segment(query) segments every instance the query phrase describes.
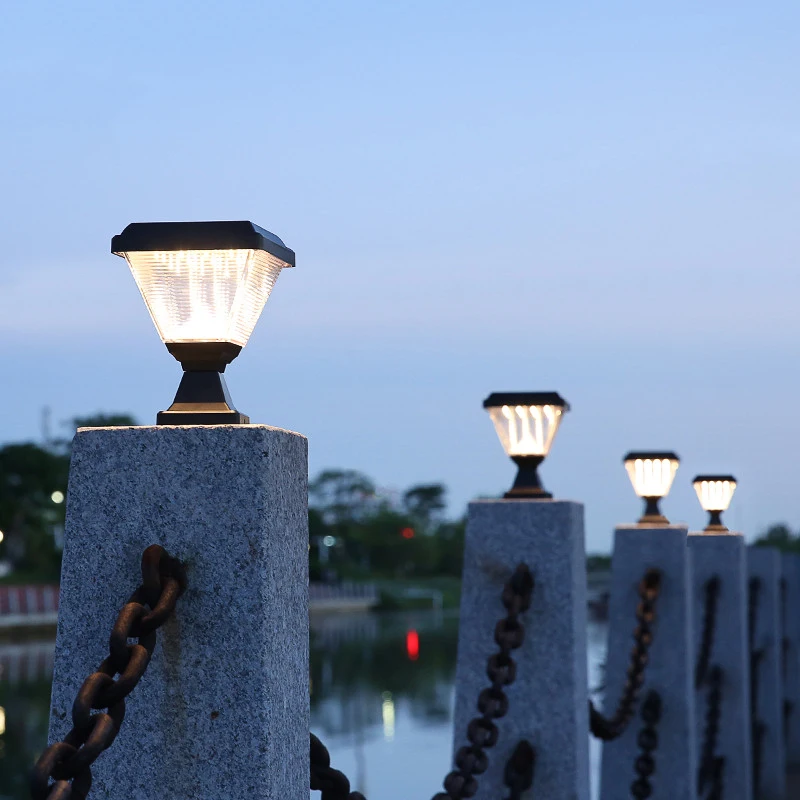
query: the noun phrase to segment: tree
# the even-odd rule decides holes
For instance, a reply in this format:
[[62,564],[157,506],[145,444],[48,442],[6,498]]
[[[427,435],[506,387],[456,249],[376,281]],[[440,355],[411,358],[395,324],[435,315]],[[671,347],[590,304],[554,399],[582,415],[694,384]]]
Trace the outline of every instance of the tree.
[[4,534],[2,545],[5,557],[11,562],[13,568],[32,572],[47,580],[57,578],[60,566],[60,554],[53,535],[57,526],[64,524],[64,507],[63,498],[66,492],[69,464],[69,458],[66,454],[50,451],[32,443],[6,445],[0,449],[0,529]]
[[786,523],[778,523],[770,526],[754,543],[757,546],[772,547],[783,551],[800,552],[800,537],[794,535]]
[[[63,530],[71,445],[66,439],[45,446],[29,443],[8,444],[0,448],[0,531],[4,532],[0,546],[0,557],[10,561],[13,570],[27,572],[32,579],[57,580],[60,572],[60,542],[55,541],[57,532]],[[87,427],[136,425],[132,415],[119,413],[109,414],[99,413],[91,416],[74,418],[70,423],[75,427]]]
[[138,423],[131,414],[117,412],[109,413],[99,412],[95,414],[83,417],[76,417],[71,420],[72,426],[76,429],[86,427],[90,428],[101,427],[119,427],[136,426]]
[[367,476],[355,470],[341,470],[330,469],[322,471],[309,485],[309,496],[314,507],[319,510],[326,524],[333,526],[340,526],[363,517],[369,506],[369,501],[375,499],[375,485]]
[[403,505],[406,511],[418,524],[425,532],[429,532],[432,525],[440,520],[442,513],[446,507],[446,488],[440,484],[415,485],[404,493],[403,500]]

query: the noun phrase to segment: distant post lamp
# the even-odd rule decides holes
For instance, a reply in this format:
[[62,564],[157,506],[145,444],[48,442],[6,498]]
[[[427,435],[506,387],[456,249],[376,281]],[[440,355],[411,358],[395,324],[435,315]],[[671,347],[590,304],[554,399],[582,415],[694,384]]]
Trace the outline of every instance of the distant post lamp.
[[729,530],[722,522],[720,514],[728,509],[737,485],[736,479],[731,475],[699,475],[693,479],[693,484],[702,508],[709,513],[709,521],[704,530],[708,532],[725,532]]
[[636,494],[645,500],[644,515],[639,519],[638,524],[668,525],[670,521],[660,512],[659,501],[668,495],[679,465],[679,459],[675,452],[630,452],[624,458],[624,464]]
[[184,373],[172,406],[156,416],[158,425],[204,425],[249,423],[249,418],[234,408],[222,375],[226,367],[242,350],[250,336],[282,268],[295,266],[295,254],[275,235],[248,221],[221,222],[133,223],[112,239],[111,251],[127,260],[158,332],[170,353],[181,363]]
[[493,393],[482,404],[488,411],[502,445],[509,456],[518,466],[518,472],[512,488],[503,496],[507,499],[548,499],[553,496],[544,490],[538,477],[538,467],[548,454],[560,424],[563,413],[569,410],[569,404],[556,392],[515,392],[511,393]]

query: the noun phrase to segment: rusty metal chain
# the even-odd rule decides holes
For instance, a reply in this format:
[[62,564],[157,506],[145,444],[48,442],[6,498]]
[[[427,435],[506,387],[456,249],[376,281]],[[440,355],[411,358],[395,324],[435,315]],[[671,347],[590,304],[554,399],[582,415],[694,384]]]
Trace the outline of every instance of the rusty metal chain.
[[636,617],[637,623],[633,633],[634,644],[631,653],[626,682],[619,702],[613,716],[607,718],[589,701],[590,730],[593,736],[605,741],[611,741],[617,738],[623,733],[634,714],[640,690],[644,682],[644,675],[648,659],[648,654],[653,638],[652,626],[655,620],[655,605],[661,589],[661,574],[659,570],[652,568],[646,571],[638,586],[639,602],[636,609]]
[[330,755],[327,749],[315,735],[310,733],[310,761],[311,771],[310,786],[311,790],[322,792],[322,800],[366,800],[360,792],[351,792],[349,779],[342,772],[331,767],[330,762]]
[[658,745],[657,725],[661,718],[662,706],[661,698],[657,691],[650,690],[641,705],[640,716],[644,723],[637,737],[637,744],[641,751],[634,763],[634,770],[637,776],[630,788],[631,796],[637,800],[647,800],[652,794],[651,776],[656,772],[656,765],[653,755]]
[[761,588],[761,582],[759,578],[755,577],[750,579],[748,586],[748,633],[750,656],[751,731],[753,790],[754,799],[759,796],[761,777],[761,758],[765,727],[758,717],[758,681],[759,667],[765,651],[755,648],[759,597]]
[[[787,582],[784,576],[780,581],[780,591],[781,617],[783,624],[782,651],[781,649],[782,660],[781,665],[783,682],[784,688],[787,684],[787,675],[788,665],[795,647],[790,639],[786,634],[786,629],[787,621],[790,617],[789,610],[787,606]],[[794,703],[789,699],[784,696],[783,705],[783,726],[784,744],[789,740],[789,728],[794,708]]]
[[705,682],[708,672],[715,634],[716,615],[721,584],[719,577],[715,574],[706,583],[704,588],[705,594],[703,625],[700,647],[696,663],[695,674],[695,688],[699,689]]
[[503,589],[502,602],[508,614],[497,623],[493,637],[500,650],[488,658],[487,673],[491,686],[481,691],[476,705],[482,716],[473,718],[468,726],[467,734],[470,744],[460,748],[455,755],[456,770],[451,771],[443,781],[445,791],[435,794],[432,800],[460,800],[474,796],[479,786],[475,776],[482,774],[488,768],[488,758],[485,751],[497,743],[499,732],[494,720],[502,717],[507,713],[509,702],[503,688],[512,684],[516,676],[516,665],[510,653],[523,645],[525,629],[518,616],[529,608],[534,585],[533,575],[527,565],[519,564]]
[[[46,749],[33,769],[30,786],[32,800],[85,800],[92,785],[91,766],[101,753],[112,744],[118,733],[125,714],[125,699],[138,684],[148,665],[156,644],[156,632],[173,613],[176,603],[186,586],[185,572],[181,564],[158,545],[152,545],[144,551],[141,562],[142,582],[122,608],[112,629],[109,644],[109,655],[85,681],[79,691],[72,708],[72,728],[63,741],[54,743]],[[93,710],[107,709],[104,713],[92,714]],[[129,644],[129,639],[137,639],[137,643]]]
[[504,785],[509,788],[510,792],[505,800],[522,800],[523,794],[532,786],[534,774],[535,758],[535,752],[532,746],[528,741],[523,739],[518,744],[505,766],[504,773]]
[[698,773],[697,791],[700,798],[708,787],[707,800],[722,797],[722,787],[724,758],[716,756],[716,751],[720,722],[724,673],[720,667],[715,665],[709,670],[706,682],[708,686],[707,694],[704,736]]
[[[516,676],[516,665],[510,653],[521,646],[524,640],[524,627],[518,616],[530,607],[534,579],[527,565],[519,564],[502,590],[501,601],[508,614],[495,626],[494,639],[501,650],[488,658],[487,673],[492,685],[480,692],[477,706],[482,715],[469,722],[467,734],[470,744],[459,749],[455,757],[457,769],[449,773],[444,780],[445,792],[436,794],[432,800],[461,800],[472,797],[478,788],[475,776],[483,773],[488,766],[488,758],[484,750],[496,745],[499,732],[493,720],[504,716],[508,709],[508,699],[502,688],[512,684]],[[318,738],[310,734],[311,790],[322,791],[322,800],[366,800],[362,794],[350,791],[350,782],[343,773],[331,767],[329,752]],[[505,773],[506,784],[511,790],[510,800],[516,798],[532,784],[535,751],[524,739],[518,745],[507,765]]]
[[706,800],[721,800],[724,765],[724,759],[716,755],[720,722],[724,673],[718,665],[711,666],[711,659],[714,643],[717,611],[721,585],[720,577],[714,574],[706,583],[704,589],[705,596],[703,616],[703,629],[695,669],[695,686],[697,690],[707,686],[704,735],[697,777],[697,788],[698,796],[705,796]]

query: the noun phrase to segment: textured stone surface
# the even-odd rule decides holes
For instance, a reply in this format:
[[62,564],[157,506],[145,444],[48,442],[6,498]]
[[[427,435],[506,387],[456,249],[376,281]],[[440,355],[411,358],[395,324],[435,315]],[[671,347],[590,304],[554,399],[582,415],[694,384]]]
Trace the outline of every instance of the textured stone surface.
[[794,767],[800,767],[800,555],[786,552],[782,557],[782,571],[785,584],[785,595],[783,601],[783,624],[786,641],[785,690],[785,699],[790,703],[789,712],[786,718],[787,725],[786,738],[786,754],[787,762]]
[[[725,800],[752,800],[749,667],[749,649],[747,629],[747,574],[746,549],[742,535],[731,533],[699,533],[688,536],[692,558],[692,598],[694,615],[694,657],[696,665],[703,632],[707,581],[717,575],[720,583],[709,667],[719,666],[724,674],[717,746],[714,753],[725,758],[723,781]],[[706,722],[708,688],[702,687],[695,694],[696,709],[698,760],[702,759]]]
[[75,438],[70,477],[49,740],[60,740],[70,728],[70,708],[82,682],[106,656],[110,629],[122,605],[140,580],[140,557],[146,546],[157,542],[188,564],[188,589],[178,602],[177,614],[159,631],[157,647],[147,672],[128,700],[125,720],[116,742],[95,762],[92,796],[112,800],[210,800],[293,799],[308,798],[308,772],[307,441],[299,435],[261,425],[178,428],[162,427],[81,430]]
[[781,555],[776,549],[750,546],[747,555],[749,577],[760,579],[755,628],[752,637],[752,647],[763,654],[757,669],[757,686],[751,693],[751,702],[756,710],[757,720],[764,725],[764,734],[760,750],[760,777],[756,783],[756,770],[754,765],[755,794],[761,800],[784,800],[786,767],[783,722],[782,633],[780,585],[782,570]]
[[[618,702],[626,679],[636,622],[635,613],[639,601],[638,586],[646,570],[653,567],[662,572],[661,589],[656,604],[654,634],[641,697],[655,689],[662,698],[662,717],[657,726],[658,745],[654,755],[656,771],[651,780],[653,789],[652,800],[694,800],[695,794],[696,768],[692,638],[690,602],[690,562],[686,527],[620,526],[615,531],[609,616],[608,652],[605,677],[604,714],[611,716]],[[621,800],[630,796],[630,787],[635,778],[634,763],[641,751],[637,744],[637,736],[643,724],[638,712],[618,740],[603,744],[600,800]]]
[[457,668],[454,750],[468,743],[466,732],[469,721],[477,715],[477,696],[488,684],[486,672],[487,658],[498,650],[493,638],[496,622],[506,614],[500,599],[503,586],[519,562],[528,563],[536,579],[531,608],[524,614],[525,642],[513,655],[518,666],[516,682],[506,691],[510,702],[509,713],[498,721],[500,736],[497,746],[489,750],[489,769],[478,778],[480,788],[475,800],[497,800],[508,795],[503,786],[503,768],[521,738],[529,740],[537,752],[532,796],[556,800],[589,800],[586,633],[586,580],[582,505],[560,501],[513,501],[495,500],[470,503],[466,539]]

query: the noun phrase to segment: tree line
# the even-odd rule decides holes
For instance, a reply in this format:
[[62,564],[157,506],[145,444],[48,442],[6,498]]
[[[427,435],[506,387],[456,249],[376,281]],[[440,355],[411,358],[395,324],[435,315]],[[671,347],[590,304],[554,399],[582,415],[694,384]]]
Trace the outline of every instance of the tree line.
[[[319,473],[309,484],[309,565],[311,580],[356,580],[382,578],[408,579],[439,576],[460,577],[463,557],[465,518],[447,519],[447,489],[442,483],[416,484],[397,494],[379,490],[370,477],[353,469],[327,469]],[[0,447],[0,562],[10,563],[13,581],[58,581],[59,575],[71,442],[71,437],[43,443],[10,443]],[[772,525],[756,540],[756,544],[800,553],[800,536],[783,523]],[[100,414],[72,419],[71,429],[138,424],[129,414]],[[587,556],[588,570],[607,569],[611,561],[608,555],[596,554]]]
[[[309,564],[312,580],[460,575],[463,549],[464,521],[445,520],[446,490],[442,484],[416,485],[397,495],[380,491],[369,477],[355,470],[331,469],[322,471],[309,485]],[[17,582],[57,582],[59,578],[72,436],[39,444],[30,442],[5,444],[0,449],[0,561],[11,565],[11,574],[5,579]],[[70,420],[71,433],[79,427],[125,426],[138,424],[129,414],[98,414]]]

